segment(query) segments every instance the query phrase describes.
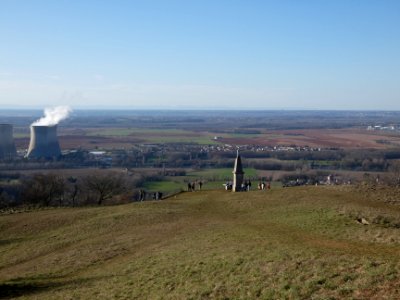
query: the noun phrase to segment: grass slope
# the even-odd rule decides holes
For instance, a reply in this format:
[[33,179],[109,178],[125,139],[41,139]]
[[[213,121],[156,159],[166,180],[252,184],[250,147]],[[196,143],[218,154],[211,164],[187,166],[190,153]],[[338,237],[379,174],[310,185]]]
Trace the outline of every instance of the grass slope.
[[372,218],[374,214],[384,215],[389,220],[395,220],[400,214],[400,207],[371,199],[371,194],[355,193],[352,188],[301,187],[295,188],[234,194],[221,191],[185,193],[165,201],[139,203],[109,207],[52,209],[0,216],[0,297],[22,297],[26,299],[110,299],[210,299],[311,299],[400,299],[400,229],[373,223],[365,226],[358,224],[352,216],[355,212]]

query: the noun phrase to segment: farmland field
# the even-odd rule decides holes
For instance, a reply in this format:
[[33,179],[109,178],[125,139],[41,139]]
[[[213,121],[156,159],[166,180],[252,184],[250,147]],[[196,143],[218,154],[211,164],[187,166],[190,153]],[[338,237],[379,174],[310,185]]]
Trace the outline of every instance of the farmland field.
[[[388,149],[400,146],[400,134],[398,133],[379,131],[380,132],[348,128],[342,129],[314,129],[292,130],[260,130],[259,134],[251,134],[221,133],[217,131],[199,131],[195,128],[181,129],[153,129],[131,128],[115,128],[106,127],[102,128],[83,128],[79,130],[72,130],[68,128],[59,128],[60,142],[63,149],[72,149],[80,147],[84,149],[92,149],[95,147],[105,149],[112,149],[116,147],[121,147],[125,148],[130,147],[134,144],[180,143],[206,145],[222,145],[226,144],[239,145],[259,145],[263,146],[290,145],[316,147],[326,148],[333,147],[348,149]],[[29,133],[18,133],[15,137],[17,147],[28,147],[29,141]]]

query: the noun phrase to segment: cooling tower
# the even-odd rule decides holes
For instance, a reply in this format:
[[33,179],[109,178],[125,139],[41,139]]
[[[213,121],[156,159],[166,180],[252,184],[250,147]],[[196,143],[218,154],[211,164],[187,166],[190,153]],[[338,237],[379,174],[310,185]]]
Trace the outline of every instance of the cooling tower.
[[57,137],[57,125],[52,126],[32,125],[31,128],[31,136],[29,148],[28,150],[27,157],[32,158],[56,158],[61,155],[61,151]]
[[13,139],[13,126],[10,124],[0,124],[0,159],[8,159],[12,158],[16,156],[16,148]]

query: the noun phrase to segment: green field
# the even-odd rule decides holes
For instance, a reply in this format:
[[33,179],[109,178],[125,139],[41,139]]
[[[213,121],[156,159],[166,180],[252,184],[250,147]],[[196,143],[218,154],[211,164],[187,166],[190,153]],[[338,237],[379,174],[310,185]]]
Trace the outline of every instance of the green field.
[[[232,168],[222,168],[218,169],[206,169],[199,171],[193,171],[188,173],[187,175],[193,177],[206,179],[225,180],[231,180],[232,178]],[[256,177],[257,175],[257,170],[252,168],[245,168],[244,170],[246,178],[247,177]]]
[[89,136],[116,137],[129,137],[138,138],[142,140],[147,143],[194,143],[204,145],[215,144],[219,143],[213,139],[214,135],[212,133],[204,132],[197,132],[189,130],[169,129],[153,129],[131,128],[106,128],[104,129],[91,129],[87,130],[88,137]]
[[167,180],[163,181],[152,181],[154,182],[149,181],[144,184],[144,189],[150,191],[159,191],[164,193],[178,192],[176,191],[182,190],[186,187],[185,186],[183,182],[170,180]]
[[[0,216],[0,298],[22,297],[26,299],[275,299],[400,299],[400,228],[400,205],[385,203],[384,191],[375,192],[360,190],[350,187],[299,187],[242,193],[215,191],[184,193],[164,201],[145,202],[106,207],[49,209]],[[363,225],[355,219],[361,216],[369,221],[370,225]]]
[[[223,190],[224,188],[223,184],[227,181],[232,180],[232,168],[221,168],[219,169],[204,169],[200,171],[194,171],[188,172],[186,176],[167,176],[161,181],[150,181],[145,183],[144,188],[150,191],[160,191],[166,193],[177,192],[181,190],[187,190],[187,182],[193,182],[202,181],[204,184],[202,189],[209,190]],[[252,168],[245,168],[244,170],[246,178],[252,178],[257,177],[257,170]],[[253,182],[253,188],[256,188],[257,182]]]
[[187,129],[175,129],[167,128],[169,129],[157,128],[120,128],[109,127],[105,128],[89,128],[85,129],[87,137],[97,136],[113,138],[130,137],[139,139],[146,143],[194,143],[202,145],[219,144],[225,142],[222,140],[214,140],[215,135],[223,138],[234,139],[240,139],[244,141],[249,139],[260,138],[268,139],[281,138],[286,136],[279,134],[274,134],[263,132],[259,134],[243,133],[223,133],[208,131],[199,131]]

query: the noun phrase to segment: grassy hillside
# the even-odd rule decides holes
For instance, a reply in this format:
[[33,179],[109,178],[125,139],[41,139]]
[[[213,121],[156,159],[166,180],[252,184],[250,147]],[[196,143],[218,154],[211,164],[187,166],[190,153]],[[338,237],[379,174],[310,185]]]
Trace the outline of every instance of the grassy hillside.
[[[234,194],[222,191],[213,191],[186,193],[165,201],[140,203],[109,207],[52,209],[0,216],[0,297],[23,297],[27,299],[87,299],[91,298],[142,299],[255,299],[344,299],[400,299],[400,206],[386,201],[381,191],[356,190],[348,187],[300,187],[284,189]],[[364,218],[371,225],[362,225],[357,219]]]

